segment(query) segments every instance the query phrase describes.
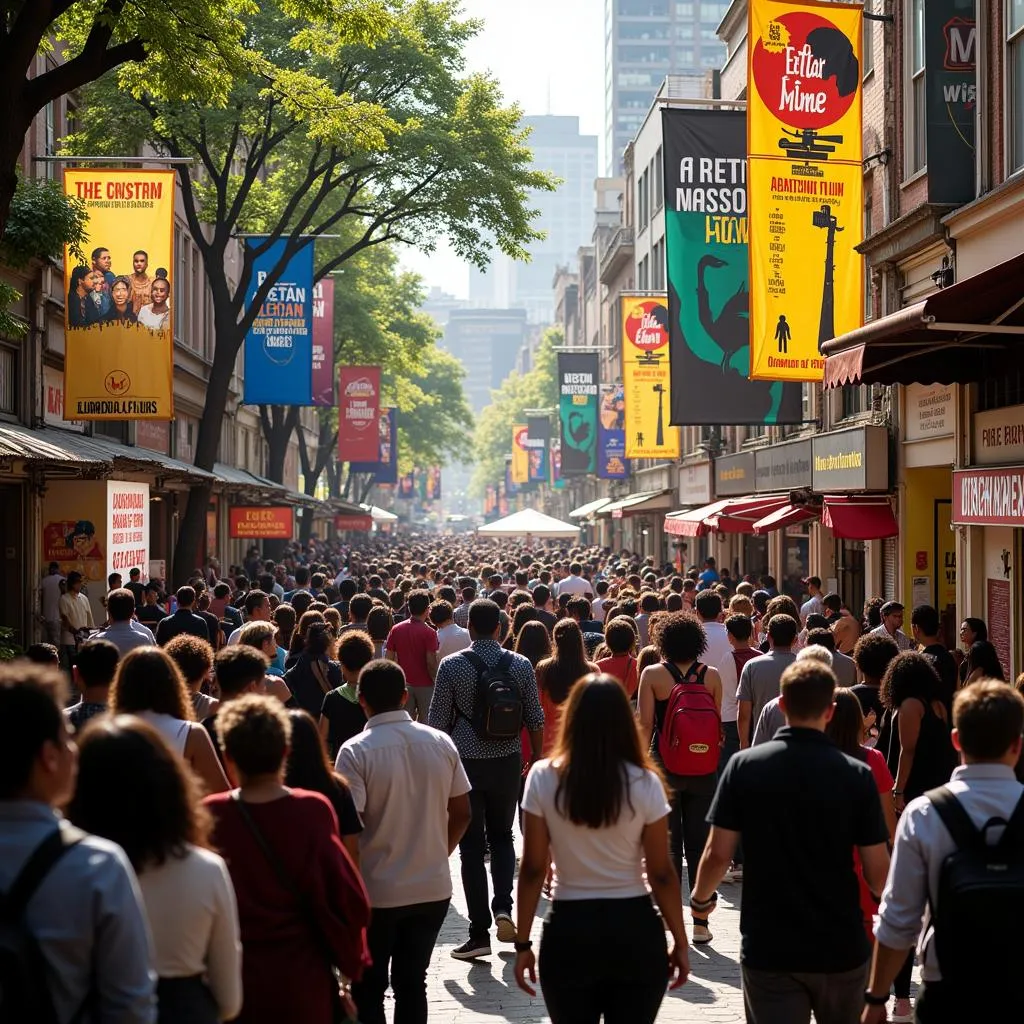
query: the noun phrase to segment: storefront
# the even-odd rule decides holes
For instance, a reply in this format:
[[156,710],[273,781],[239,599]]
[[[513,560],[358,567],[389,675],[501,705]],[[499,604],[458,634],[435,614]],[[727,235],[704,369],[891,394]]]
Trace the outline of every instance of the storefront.
[[[683,510],[703,506],[711,502],[713,494],[712,483],[712,466],[709,460],[681,465],[678,471],[678,509]],[[690,538],[672,537],[669,541],[669,552],[671,561],[681,572],[693,567],[701,568],[710,551],[707,537]]]

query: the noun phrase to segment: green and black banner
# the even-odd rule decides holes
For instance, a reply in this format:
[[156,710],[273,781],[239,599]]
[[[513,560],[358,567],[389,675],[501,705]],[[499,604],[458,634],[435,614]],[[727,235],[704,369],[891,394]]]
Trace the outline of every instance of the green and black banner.
[[561,445],[561,477],[566,478],[596,474],[597,463],[599,389],[599,358],[597,353],[580,353],[560,352],[558,356],[559,410]]
[[779,381],[750,381],[748,229],[746,175],[746,117],[745,112],[668,108],[662,111],[668,296],[670,327],[671,425],[768,424],[798,423],[803,419],[800,384]]

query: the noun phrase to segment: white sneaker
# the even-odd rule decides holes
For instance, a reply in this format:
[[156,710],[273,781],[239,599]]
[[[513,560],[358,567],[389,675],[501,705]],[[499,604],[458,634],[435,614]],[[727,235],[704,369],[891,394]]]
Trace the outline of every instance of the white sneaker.
[[504,943],[514,943],[516,939],[516,927],[510,914],[504,913],[498,913],[494,915],[496,927],[497,940]]

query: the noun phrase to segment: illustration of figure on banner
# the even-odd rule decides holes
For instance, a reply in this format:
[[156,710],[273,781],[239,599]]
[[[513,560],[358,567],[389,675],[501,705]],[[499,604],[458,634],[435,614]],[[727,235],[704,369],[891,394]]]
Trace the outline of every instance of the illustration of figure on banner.
[[729,267],[728,262],[709,253],[700,259],[697,266],[698,317],[701,326],[710,338],[721,348],[723,355],[721,364],[722,372],[727,372],[732,357],[748,344],[749,328],[749,294],[747,290],[745,276],[741,278],[735,292],[726,301],[716,318],[712,311],[705,276],[707,268],[718,269]]
[[774,337],[778,344],[778,350],[780,354],[786,354],[788,351],[788,343],[791,337],[791,328],[784,314],[780,314]]
[[625,414],[624,385],[620,381],[606,390],[602,393],[600,412],[601,426],[607,430],[618,430],[624,428]]

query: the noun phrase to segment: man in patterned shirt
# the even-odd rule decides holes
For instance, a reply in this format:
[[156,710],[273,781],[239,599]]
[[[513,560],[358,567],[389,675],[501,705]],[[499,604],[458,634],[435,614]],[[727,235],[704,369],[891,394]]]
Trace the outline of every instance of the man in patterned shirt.
[[[524,758],[520,737],[498,741],[480,738],[471,723],[478,694],[478,673],[464,651],[444,657],[438,668],[428,719],[429,726],[451,735],[473,789],[470,794],[472,820],[460,843],[461,871],[470,924],[470,940],[452,951],[453,958],[467,960],[491,954],[489,931],[493,913],[499,942],[514,943],[516,931],[512,915],[512,893],[515,865],[512,827],[517,805]],[[468,621],[472,644],[470,650],[492,668],[503,655],[510,655],[509,673],[519,685],[523,709],[523,723],[530,735],[531,761],[541,756],[544,715],[540,704],[533,667],[525,657],[503,650],[498,641],[501,628],[499,607],[489,599],[476,599],[470,607]],[[489,845],[494,896],[489,908],[485,852]]]
[[888,601],[880,609],[882,622],[879,626],[870,631],[873,634],[888,636],[896,642],[900,651],[917,651],[917,644],[902,631],[904,612],[904,606],[896,601]]

